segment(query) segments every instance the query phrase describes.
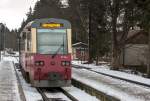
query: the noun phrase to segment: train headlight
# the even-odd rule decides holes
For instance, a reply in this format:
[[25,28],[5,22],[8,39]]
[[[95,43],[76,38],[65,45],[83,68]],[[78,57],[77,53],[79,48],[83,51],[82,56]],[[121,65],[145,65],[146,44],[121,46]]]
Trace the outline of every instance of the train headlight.
[[43,66],[44,65],[44,61],[40,61],[40,66]]
[[35,61],[35,66],[44,66],[44,61]]
[[63,66],[70,66],[70,61],[62,61],[61,64]]
[[66,61],[66,66],[70,66],[70,62],[68,61]]
[[35,63],[35,66],[39,66],[39,62],[37,60]]

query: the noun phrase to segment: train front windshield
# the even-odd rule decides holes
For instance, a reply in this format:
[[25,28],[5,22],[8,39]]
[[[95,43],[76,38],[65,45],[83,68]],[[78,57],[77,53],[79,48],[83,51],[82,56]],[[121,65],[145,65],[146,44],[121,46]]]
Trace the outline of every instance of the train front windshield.
[[66,29],[38,29],[37,32],[37,52],[41,54],[67,54],[67,36]]

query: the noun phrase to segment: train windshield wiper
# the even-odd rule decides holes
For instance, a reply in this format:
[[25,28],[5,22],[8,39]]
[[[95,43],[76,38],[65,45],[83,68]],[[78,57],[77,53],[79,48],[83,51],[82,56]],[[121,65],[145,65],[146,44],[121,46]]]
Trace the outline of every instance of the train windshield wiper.
[[52,58],[54,58],[60,50],[63,46],[64,48],[64,44],[61,44],[57,50],[52,56]]

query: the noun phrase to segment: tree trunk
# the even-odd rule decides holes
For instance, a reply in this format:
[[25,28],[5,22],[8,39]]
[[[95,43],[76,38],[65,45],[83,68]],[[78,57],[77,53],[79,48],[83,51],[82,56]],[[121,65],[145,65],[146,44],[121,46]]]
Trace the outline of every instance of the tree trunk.
[[88,45],[89,51],[88,49],[89,53],[89,57],[88,62],[91,63],[93,62],[93,58],[92,53],[93,55],[92,42],[92,16],[91,5],[93,4],[90,4],[89,7],[89,30],[88,41]]
[[120,52],[118,48],[114,48],[113,51],[112,56],[112,60],[111,65],[112,65],[111,69],[116,70],[118,70],[120,67],[120,57],[119,59],[120,55]]
[[112,13],[112,64],[110,65],[112,65],[111,69],[118,70],[119,68],[119,46],[117,38],[117,19],[119,11],[119,0],[113,0]]

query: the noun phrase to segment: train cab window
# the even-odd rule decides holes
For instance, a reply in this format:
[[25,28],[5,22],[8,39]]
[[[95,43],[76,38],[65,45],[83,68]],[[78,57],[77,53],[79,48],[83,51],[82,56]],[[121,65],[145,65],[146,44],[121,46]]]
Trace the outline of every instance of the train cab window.
[[45,54],[67,54],[68,50],[67,52],[67,36],[66,29],[38,29],[37,32],[37,49],[38,53]]

